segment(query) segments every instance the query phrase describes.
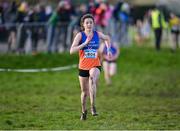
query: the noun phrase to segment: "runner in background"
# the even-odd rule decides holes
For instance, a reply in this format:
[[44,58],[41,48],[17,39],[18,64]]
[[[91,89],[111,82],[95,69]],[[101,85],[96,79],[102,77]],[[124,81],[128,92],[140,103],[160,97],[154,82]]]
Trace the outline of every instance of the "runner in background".
[[117,60],[119,56],[120,51],[117,45],[115,44],[111,44],[110,48],[112,55],[113,56],[109,57],[108,58],[107,49],[106,45],[102,44],[101,43],[100,52],[103,65],[104,72],[104,76],[107,86],[110,86],[112,84],[112,80],[111,80],[114,75],[116,74],[117,70]]

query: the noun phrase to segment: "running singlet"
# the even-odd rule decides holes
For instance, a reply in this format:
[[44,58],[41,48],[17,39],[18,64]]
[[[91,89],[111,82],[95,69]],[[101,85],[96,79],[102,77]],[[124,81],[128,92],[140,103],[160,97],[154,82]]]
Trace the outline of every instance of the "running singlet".
[[[99,66],[101,66],[100,60],[98,55],[99,43],[99,37],[97,32],[95,31],[93,31],[93,36],[90,42],[83,48],[79,51],[79,69],[88,70],[89,70],[94,67]],[[85,33],[83,32],[81,32],[81,36],[82,36],[81,40],[79,44],[81,44],[85,42],[87,37]]]
[[[110,51],[111,49],[112,56],[115,56],[117,54],[117,50],[111,43]],[[107,56],[107,47],[105,46],[103,51],[103,55],[106,56]]]

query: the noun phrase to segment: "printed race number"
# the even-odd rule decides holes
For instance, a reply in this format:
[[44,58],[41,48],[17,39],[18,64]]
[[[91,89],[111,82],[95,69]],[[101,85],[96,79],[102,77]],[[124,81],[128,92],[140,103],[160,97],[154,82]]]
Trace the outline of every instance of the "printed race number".
[[84,50],[85,52],[85,58],[91,58],[95,59],[97,56],[97,51],[93,49],[88,49]]

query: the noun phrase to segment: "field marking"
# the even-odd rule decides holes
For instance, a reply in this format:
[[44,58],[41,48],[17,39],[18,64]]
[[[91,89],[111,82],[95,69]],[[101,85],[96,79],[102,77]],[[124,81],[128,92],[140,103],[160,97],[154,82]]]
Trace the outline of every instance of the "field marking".
[[78,67],[77,66],[77,64],[73,64],[73,65],[64,66],[62,67],[48,68],[34,69],[10,69],[0,68],[0,72],[20,72],[27,73],[42,72],[50,72],[61,71],[68,70],[74,68]]

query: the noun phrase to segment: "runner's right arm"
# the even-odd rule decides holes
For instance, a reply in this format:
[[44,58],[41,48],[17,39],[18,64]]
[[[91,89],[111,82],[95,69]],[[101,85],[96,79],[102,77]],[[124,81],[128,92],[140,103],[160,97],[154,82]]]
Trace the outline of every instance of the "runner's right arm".
[[79,43],[81,39],[82,35],[81,37],[81,33],[78,33],[75,37],[72,45],[70,49],[70,54],[76,53],[77,52],[81,49],[87,45],[92,38],[92,36],[88,36],[85,42],[79,45]]

